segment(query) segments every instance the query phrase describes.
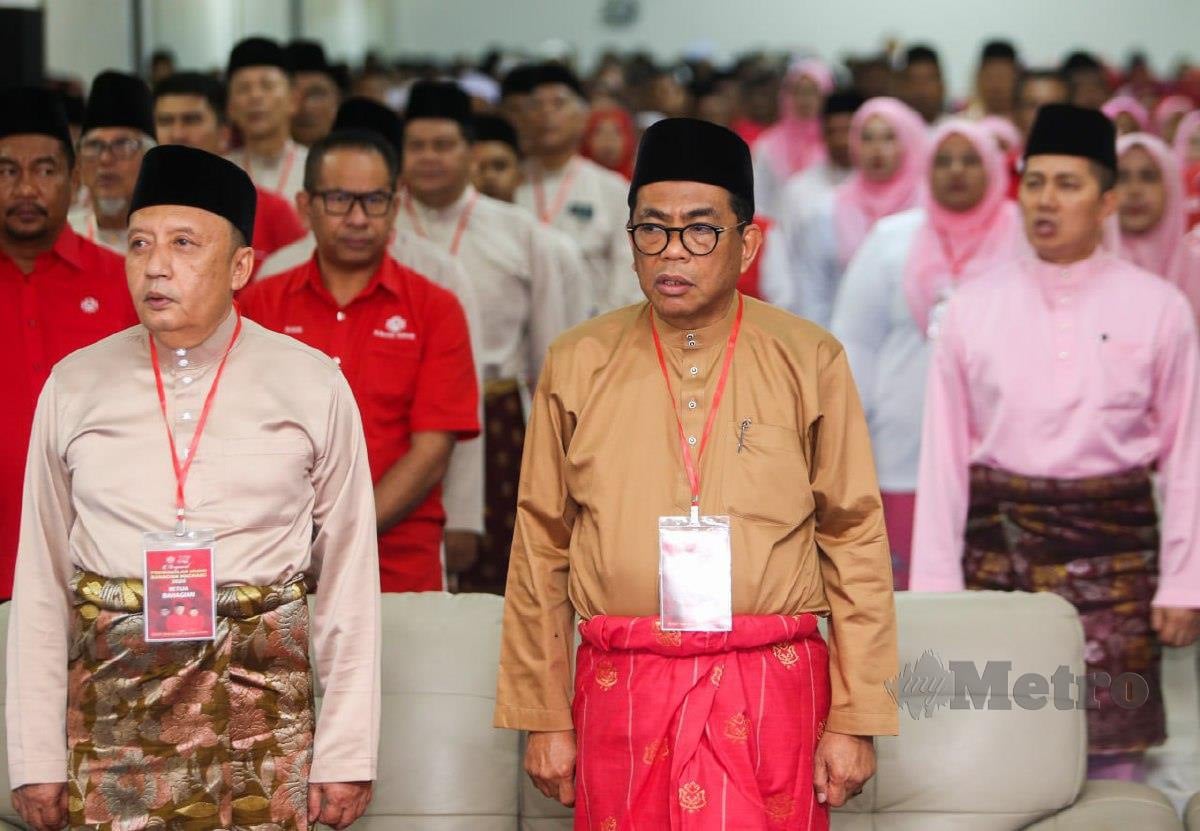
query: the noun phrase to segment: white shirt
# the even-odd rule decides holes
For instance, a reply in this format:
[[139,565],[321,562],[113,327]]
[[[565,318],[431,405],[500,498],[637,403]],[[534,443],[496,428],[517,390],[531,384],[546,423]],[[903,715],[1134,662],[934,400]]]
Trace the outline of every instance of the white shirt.
[[285,144],[283,150],[277,157],[269,158],[251,154],[245,147],[229,154],[225,157],[244,169],[250,176],[256,187],[277,193],[291,203],[299,191],[303,190],[304,170],[308,152],[307,148],[288,139]]
[[[482,328],[479,300],[472,281],[467,278],[459,264],[435,244],[404,229],[397,228],[389,247],[389,254],[400,263],[453,293],[462,305],[471,337],[473,354],[477,356],[481,353],[480,335]],[[447,515],[446,529],[483,532],[484,488],[484,452],[482,436],[469,440],[456,442],[443,483],[443,505]],[[262,279],[282,273],[302,264],[312,257],[316,246],[315,236],[311,233],[275,252],[265,260],[256,279]],[[476,366],[481,373],[481,365],[477,357]]]
[[525,210],[484,195],[468,186],[457,200],[445,208],[431,208],[405,193],[396,223],[401,229],[427,239],[459,261],[487,315],[482,320],[477,359],[486,380],[513,378],[530,385],[537,379],[548,345],[563,332],[586,319],[590,309],[589,278],[580,252],[566,247]]
[[917,482],[925,388],[931,345],[914,320],[903,287],[905,269],[915,234],[925,220],[923,209],[912,209],[880,220],[849,264],[837,295],[830,326],[831,333],[841,341],[849,360],[868,423],[880,488],[892,492],[914,492]]
[[88,240],[104,247],[122,256],[128,252],[127,228],[115,229],[104,229],[99,226],[92,208],[90,204],[79,208],[72,209],[68,214],[68,221],[76,233]]
[[530,211],[542,221],[564,232],[577,242],[592,276],[595,311],[604,312],[644,300],[634,270],[631,244],[625,229],[629,217],[628,198],[629,183],[621,176],[583,157],[575,156],[560,171],[546,172],[531,163],[524,183],[517,189],[515,203]]
[[842,272],[839,261],[833,207],[834,193],[833,189],[817,193],[772,230],[768,244],[773,246],[783,255],[764,260],[762,289],[767,300],[824,327],[829,327],[835,297]]

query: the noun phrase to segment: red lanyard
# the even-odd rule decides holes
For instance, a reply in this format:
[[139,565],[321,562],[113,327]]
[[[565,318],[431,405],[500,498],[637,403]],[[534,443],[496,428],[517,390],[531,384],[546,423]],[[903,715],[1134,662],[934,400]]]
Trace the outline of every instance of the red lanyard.
[[693,460],[683,424],[678,414],[677,407],[660,338],[651,313],[651,330],[658,359],[676,420],[685,469],[691,489],[693,520],[696,516],[700,500],[700,480],[699,463],[711,434],[729,374],[736,344],[739,335],[744,307],[744,298],[738,293],[738,308],[726,347],[721,371],[706,420],[696,458]]
[[176,533],[182,534],[185,511],[184,488],[191,465],[194,460],[227,360],[242,327],[240,314],[235,306],[236,324],[231,339],[217,368],[211,388],[206,396],[186,460],[181,464],[177,451],[175,440],[168,417],[165,392],[158,357],[158,352],[153,335],[149,336],[150,351],[159,403],[167,433],[176,483]]
[[[295,160],[295,145],[289,144],[286,155],[282,164],[280,178],[274,191],[290,199],[294,197],[294,194],[289,194],[284,191],[289,176]],[[253,179],[251,158],[248,148],[244,154],[244,168],[246,172]]]
[[[457,224],[450,243],[449,252],[452,257],[457,255],[462,238],[468,226],[470,217],[479,196],[478,191],[474,191],[460,214]],[[405,191],[403,202],[406,211],[409,215],[414,227],[415,232],[422,238],[429,238],[415,209],[410,193]]]
[[542,184],[542,177],[540,173],[535,177],[532,183],[534,194],[536,212],[543,224],[551,224],[563,208],[570,192],[577,169],[576,161],[572,160],[556,190],[553,203],[548,211],[545,206],[545,197]]

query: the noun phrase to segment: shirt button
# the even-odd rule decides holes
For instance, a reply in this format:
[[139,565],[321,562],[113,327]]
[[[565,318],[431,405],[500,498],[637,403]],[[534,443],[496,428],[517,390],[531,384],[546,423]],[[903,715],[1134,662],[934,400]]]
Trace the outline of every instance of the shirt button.
[[698,367],[694,366],[692,366],[689,371],[692,376],[694,376],[698,375],[699,371]]
[[182,383],[186,385],[190,385],[193,381],[193,377],[189,376],[183,376],[181,379]]
[[191,411],[185,411],[180,414],[180,420],[185,421],[190,421],[193,417]]
[[342,322],[346,319],[346,315],[344,311],[339,310],[336,314],[336,319],[338,322]]
[[181,358],[177,363],[178,367],[185,368],[191,363],[185,358]]
[[187,458],[190,449],[186,446],[180,449],[179,454],[180,458]]
[[687,405],[689,409],[694,410],[696,409],[698,405],[696,400],[692,398]]
[[687,440],[689,445],[691,446],[695,446],[697,442],[697,440],[695,436],[690,436]]
[[1058,354],[1058,358],[1061,360],[1065,360],[1069,357],[1069,353],[1066,351],[1060,351]]
[[187,350],[184,348],[180,348],[175,350],[176,355],[181,357],[187,355]]

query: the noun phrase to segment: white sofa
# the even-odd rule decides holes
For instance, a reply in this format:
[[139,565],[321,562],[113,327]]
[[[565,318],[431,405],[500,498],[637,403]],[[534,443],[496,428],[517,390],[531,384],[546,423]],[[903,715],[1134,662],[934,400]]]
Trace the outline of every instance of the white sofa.
[[[427,593],[384,596],[383,731],[375,799],[358,828],[411,831],[566,831],[572,827],[569,811],[537,794],[521,771],[521,743],[517,733],[491,728],[502,603],[496,596]],[[1026,827],[1043,831],[1182,831],[1184,826],[1166,798],[1150,787],[1120,783],[1085,783],[1086,745],[1083,711],[1054,709],[968,710],[937,709],[930,717],[910,718],[905,698],[899,737],[878,739],[879,772],[861,795],[833,815],[835,831],[938,831],[942,829],[997,831]],[[1012,679],[1029,671],[1050,676],[1060,665],[1082,674],[1082,633],[1073,607],[1053,595],[982,593],[931,595],[901,593],[897,597],[901,667],[930,650],[943,661],[1013,661]],[[0,822],[16,820],[9,801],[5,765],[0,763]],[[7,606],[0,606],[0,652],[6,639]]]

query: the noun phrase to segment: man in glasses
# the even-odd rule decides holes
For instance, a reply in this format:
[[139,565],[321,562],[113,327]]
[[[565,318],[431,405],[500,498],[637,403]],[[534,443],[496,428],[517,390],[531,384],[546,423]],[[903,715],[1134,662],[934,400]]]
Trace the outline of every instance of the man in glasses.
[[22,484],[35,405],[52,366],[72,352],[138,322],[125,283],[123,261],[116,254],[75,234],[66,220],[78,171],[66,113],[56,94],[44,89],[14,88],[0,94],[0,347],[9,358],[3,403],[0,407],[0,601],[11,596],[22,504]]
[[516,492],[529,389],[540,370],[542,359],[552,340],[587,317],[591,302],[587,273],[577,248],[565,252],[544,228],[524,210],[481,194],[471,185],[474,124],[469,96],[454,83],[420,82],[410,92],[404,127],[403,180],[406,187],[398,218],[399,227],[434,242],[462,264],[486,312],[478,335],[484,386],[485,434],[485,537],[479,553],[448,548],[456,567],[475,559],[475,565],[459,574],[460,590],[503,592],[516,507]]
[[[442,500],[446,518],[443,538],[448,584],[453,590],[456,573],[478,556],[479,541],[484,531],[484,455],[482,438],[456,443],[443,484]],[[387,254],[396,261],[452,293],[462,306],[471,336],[473,353],[478,354],[482,329],[480,305],[474,285],[456,258],[451,257],[444,247],[402,227],[394,226]],[[372,99],[358,96],[346,99],[339,108],[333,131],[368,130],[383,138],[399,159],[402,149],[402,129],[400,119],[394,111]],[[316,237],[311,233],[278,251],[265,261],[259,273],[260,278],[277,275],[308,262],[316,249]]]
[[[730,827],[828,828],[827,810],[855,794],[874,771],[873,736],[896,734],[899,718],[884,683],[898,671],[890,558],[866,425],[845,354],[833,337],[807,321],[739,294],[735,287],[760,250],[750,153],[744,141],[724,127],[690,119],[665,119],[645,131],[628,197],[632,257],[647,302],[622,309],[575,328],[552,345],[537,387],[522,470],[517,526],[507,586],[495,724],[531,732],[524,766],[538,788],[604,827],[668,828],[679,812],[724,818]],[[570,654],[576,614],[583,620],[574,681]],[[817,632],[816,615],[830,618],[828,646]]]
[[79,151],[81,180],[90,195],[86,208],[72,212],[70,220],[75,231],[87,239],[124,254],[127,247],[126,232],[130,202],[145,151],[155,145],[152,95],[145,82],[135,76],[108,70],[97,76],[92,85],[87,102]]
[[392,146],[375,131],[336,131],[310,147],[299,205],[316,238],[316,253],[307,263],[246,288],[239,299],[245,314],[261,324],[294,337],[332,356],[349,382],[362,415],[374,488],[382,590],[387,591],[441,591],[444,587],[440,550],[445,520],[441,483],[457,441],[478,436],[478,388],[466,318],[454,295],[394,260],[387,251],[400,202],[395,190],[399,164]]

